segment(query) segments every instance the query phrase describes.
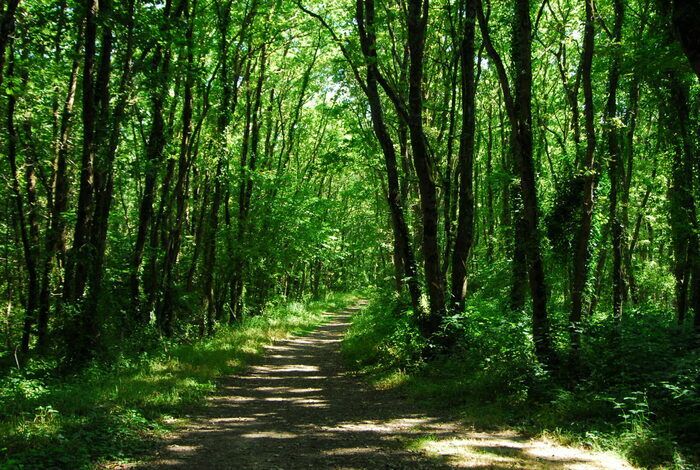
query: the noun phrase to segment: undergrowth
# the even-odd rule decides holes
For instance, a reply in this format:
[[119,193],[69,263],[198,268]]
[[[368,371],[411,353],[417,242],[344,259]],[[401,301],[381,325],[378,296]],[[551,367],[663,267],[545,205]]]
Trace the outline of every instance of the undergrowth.
[[61,376],[56,372],[58,364],[46,361],[30,361],[24,368],[7,371],[0,384],[0,468],[88,468],[104,461],[130,461],[152,448],[159,438],[187,414],[203,404],[204,397],[216,388],[216,377],[241,371],[273,340],[311,330],[322,321],[324,310],[341,308],[349,302],[351,297],[347,295],[335,295],[326,300],[306,304],[291,303],[270,308],[262,314],[250,317],[235,325],[220,328],[212,337],[186,344],[175,344],[162,341],[149,349],[136,354],[122,353],[120,358],[109,365],[97,362],[72,377]]
[[[459,339],[456,351],[425,363],[420,353],[424,345],[413,322],[410,307],[402,300],[386,294],[376,294],[368,307],[355,317],[343,344],[344,355],[350,367],[367,375],[374,386],[381,388],[400,388],[413,399],[427,406],[460,410],[465,422],[483,429],[515,428],[530,435],[551,437],[563,443],[617,452],[637,466],[651,468],[697,468],[700,450],[700,354],[693,347],[690,335],[665,319],[664,314],[648,309],[629,312],[618,334],[609,334],[613,328],[602,319],[590,319],[586,327],[581,363],[586,366],[582,378],[574,380],[563,371],[554,377],[540,367],[532,352],[528,315],[511,312],[498,301],[472,296],[464,312],[446,320],[445,325]],[[561,356],[566,350],[565,338],[556,338]]]

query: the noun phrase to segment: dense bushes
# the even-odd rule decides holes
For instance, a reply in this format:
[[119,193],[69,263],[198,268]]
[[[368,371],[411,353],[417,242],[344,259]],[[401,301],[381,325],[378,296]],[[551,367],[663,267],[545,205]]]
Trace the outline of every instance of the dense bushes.
[[123,354],[118,358],[111,358],[108,364],[97,361],[75,376],[67,377],[56,374],[56,362],[31,361],[22,369],[8,370],[0,380],[0,468],[82,468],[103,460],[128,460],[152,447],[155,438],[189,410],[202,404],[204,396],[214,389],[216,377],[239,371],[272,340],[294,332],[305,331],[322,321],[322,311],[331,308],[339,308],[346,304],[348,296],[336,295],[323,302],[281,304],[267,309],[264,314],[247,318],[240,324],[222,328],[212,337],[187,344],[153,342],[150,350]]
[[[688,347],[692,339],[691,333],[677,327],[664,312],[642,307],[628,314],[619,330],[608,324],[608,320],[592,318],[587,325],[582,360],[586,367],[582,380],[573,381],[565,367],[555,375],[543,371],[533,353],[525,314],[509,311],[501,301],[483,298],[478,293],[473,296],[464,312],[447,319],[445,326],[457,334],[458,343],[454,352],[427,363],[420,359],[421,342],[408,312],[400,300],[385,294],[377,294],[369,307],[355,319],[343,346],[345,357],[354,368],[369,373],[372,381],[379,387],[404,387],[414,398],[436,406],[461,409],[466,420],[481,426],[513,426],[531,433],[552,435],[564,441],[616,450],[638,465],[689,466],[698,462],[700,435],[700,351]],[[561,339],[559,343],[561,356],[568,345]]]

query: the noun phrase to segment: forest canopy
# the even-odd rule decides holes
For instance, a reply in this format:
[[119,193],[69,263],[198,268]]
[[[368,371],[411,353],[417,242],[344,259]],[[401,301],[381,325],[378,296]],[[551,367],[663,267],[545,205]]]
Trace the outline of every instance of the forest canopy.
[[[0,262],[1,373],[43,360],[60,375],[143,348],[147,338],[179,342],[197,341],[285,299],[307,299],[371,286],[419,339],[406,359],[429,362],[445,355],[466,354],[500,334],[514,340],[502,350],[523,354],[536,371],[566,387],[615,387],[629,374],[660,399],[676,396],[658,417],[692,411],[694,423],[671,433],[688,444],[699,435],[700,248],[697,205],[700,185],[700,4],[691,0],[338,0],[331,2],[308,0],[2,0],[0,22]],[[657,355],[645,370],[643,348]]]

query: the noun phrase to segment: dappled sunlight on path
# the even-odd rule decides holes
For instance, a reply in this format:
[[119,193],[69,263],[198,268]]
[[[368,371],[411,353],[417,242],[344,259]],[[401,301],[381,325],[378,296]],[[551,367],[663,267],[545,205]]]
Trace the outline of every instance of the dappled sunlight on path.
[[355,307],[338,314],[328,313],[329,321],[310,335],[281,341],[269,347],[265,358],[244,375],[225,379],[205,410],[181,431],[169,439],[153,461],[141,464],[140,468],[225,468],[240,469],[335,468],[340,469],[363,468],[401,469],[444,468],[560,468],[575,469],[626,468],[622,462],[610,456],[557,446],[541,441],[530,441],[514,433],[502,432],[489,433],[469,432],[455,421],[426,413],[393,392],[372,390],[357,378],[344,373],[340,360],[339,345]]

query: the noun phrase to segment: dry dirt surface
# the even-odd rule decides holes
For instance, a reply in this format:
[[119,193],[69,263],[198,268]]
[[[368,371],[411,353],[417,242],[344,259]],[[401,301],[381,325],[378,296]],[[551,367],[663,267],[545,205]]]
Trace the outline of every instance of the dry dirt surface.
[[[456,468],[527,469],[536,468],[577,469],[632,468],[612,455],[559,446],[540,440],[531,440],[512,432],[480,432],[466,428],[457,420],[427,412],[394,392],[375,390],[343,369],[339,348],[351,315],[361,308],[360,304],[339,313],[328,313],[328,322],[307,336],[290,338],[270,346],[264,358],[244,374],[224,379],[204,410],[165,442],[164,447],[150,460],[129,467],[134,468],[257,469],[428,469]],[[421,445],[406,449],[407,444],[430,435]]]

